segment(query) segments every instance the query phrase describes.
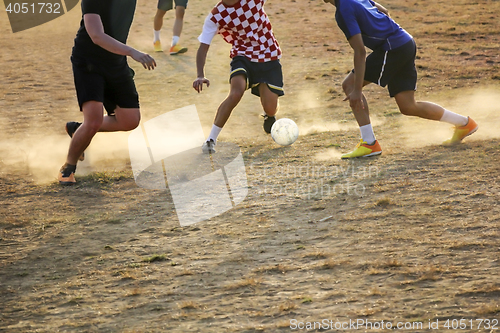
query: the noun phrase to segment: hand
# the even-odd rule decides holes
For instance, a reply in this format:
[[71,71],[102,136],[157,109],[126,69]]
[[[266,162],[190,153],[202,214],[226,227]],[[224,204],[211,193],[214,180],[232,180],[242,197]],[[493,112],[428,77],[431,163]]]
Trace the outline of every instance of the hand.
[[151,70],[155,68],[156,67],[156,63],[154,59],[148,54],[135,50],[133,50],[131,54],[131,57],[136,61],[142,64],[145,69]]
[[350,104],[350,107],[354,110],[365,109],[362,91],[354,89],[350,94],[349,94],[345,97],[343,101],[347,101],[348,100]]
[[193,83],[193,88],[199,93],[201,92],[203,88],[203,87],[204,82],[207,86],[208,87],[210,86],[210,82],[207,78],[203,77],[198,77]]

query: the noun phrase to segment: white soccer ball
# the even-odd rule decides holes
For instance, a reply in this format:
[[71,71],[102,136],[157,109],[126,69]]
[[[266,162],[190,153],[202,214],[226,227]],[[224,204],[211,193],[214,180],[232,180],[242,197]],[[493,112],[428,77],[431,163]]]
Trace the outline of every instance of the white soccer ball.
[[273,125],[271,129],[271,136],[276,143],[280,145],[287,146],[293,144],[297,140],[299,133],[299,129],[297,125],[293,120],[286,118],[281,118],[276,121]]

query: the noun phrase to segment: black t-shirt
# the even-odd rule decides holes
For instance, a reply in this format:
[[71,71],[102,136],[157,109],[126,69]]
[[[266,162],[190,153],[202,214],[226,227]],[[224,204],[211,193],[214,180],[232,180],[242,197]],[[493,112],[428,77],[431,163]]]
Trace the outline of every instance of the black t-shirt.
[[93,62],[109,64],[116,64],[126,61],[126,57],[112,53],[93,43],[85,28],[83,19],[83,15],[88,14],[99,14],[104,28],[104,32],[115,39],[123,43],[126,43],[129,32],[134,16],[136,5],[136,0],[82,0],[81,4],[82,12],[82,20],[75,39],[75,43],[73,49],[73,56],[79,58],[85,58]]

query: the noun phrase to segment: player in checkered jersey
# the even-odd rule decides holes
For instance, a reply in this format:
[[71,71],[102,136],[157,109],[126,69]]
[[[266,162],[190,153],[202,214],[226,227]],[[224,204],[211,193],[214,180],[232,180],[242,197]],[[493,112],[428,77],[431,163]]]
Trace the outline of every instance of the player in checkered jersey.
[[216,141],[218,136],[233,110],[237,105],[247,89],[251,89],[253,95],[259,96],[264,112],[264,130],[269,133],[275,121],[275,117],[278,107],[278,97],[284,95],[282,71],[280,62],[281,50],[272,30],[271,24],[264,10],[265,0],[221,0],[212,10],[205,20],[202,32],[198,39],[200,43],[196,58],[198,78],[193,82],[193,87],[198,93],[202,91],[203,84],[210,85],[210,81],[204,76],[204,70],[207,54],[212,40],[216,34],[220,34],[226,42],[232,45],[230,53],[231,62],[230,81],[230,91],[227,97],[220,105],[217,111],[210,135],[202,147],[203,153],[214,153]]

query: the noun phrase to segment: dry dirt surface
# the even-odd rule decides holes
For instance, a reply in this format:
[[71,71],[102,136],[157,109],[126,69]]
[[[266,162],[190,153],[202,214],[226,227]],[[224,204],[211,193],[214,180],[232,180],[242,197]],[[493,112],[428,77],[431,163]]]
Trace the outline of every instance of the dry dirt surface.
[[[445,148],[441,143],[453,130],[446,124],[401,116],[384,88],[366,87],[376,134],[384,151],[380,157],[353,161],[340,161],[340,154],[354,148],[360,134],[339,86],[352,65],[352,52],[334,21],[334,7],[319,1],[269,0],[266,9],[282,48],[286,95],[281,100],[280,116],[295,119],[302,134],[293,146],[279,147],[263,132],[259,100],[247,93],[221,134],[220,141],[237,144],[243,153],[249,189],[246,199],[232,210],[189,227],[180,226],[170,191],[142,189],[135,184],[127,151],[127,133],[98,134],[78,168],[76,187],[59,187],[55,174],[64,161],[69,139],[63,130],[66,121],[79,120],[69,57],[81,14],[79,7],[60,18],[36,28],[12,35],[4,9],[0,14],[0,136],[0,332],[254,332],[335,331],[351,321],[361,325],[345,329],[352,331],[388,331],[399,324],[411,332],[496,332],[500,327],[500,206],[500,114],[499,1],[388,0],[382,3],[396,20],[415,37],[418,47],[419,99],[437,102],[450,110],[473,117],[479,124],[479,131],[459,145]],[[199,95],[190,87],[196,76],[195,56],[202,24],[214,1],[190,0],[181,42],[190,49],[180,57],[156,52],[157,69],[149,73],[133,62],[144,121],[185,106],[196,105],[206,135],[217,107],[228,92],[229,48],[218,36],[209,50],[206,74],[213,84]],[[140,0],[128,43],[152,54],[152,22],[156,1]],[[162,36],[165,45],[170,39],[173,14],[168,12]]]

